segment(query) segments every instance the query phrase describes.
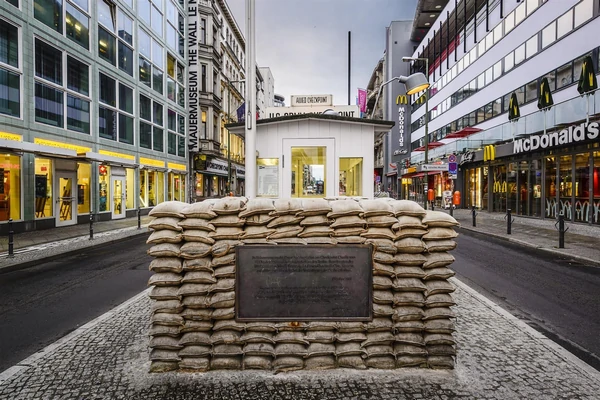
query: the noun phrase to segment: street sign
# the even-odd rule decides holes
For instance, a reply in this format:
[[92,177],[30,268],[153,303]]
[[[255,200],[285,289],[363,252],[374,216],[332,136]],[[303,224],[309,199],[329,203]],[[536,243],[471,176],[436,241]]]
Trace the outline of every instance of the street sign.
[[422,165],[421,166],[421,171],[448,171],[448,164],[424,164]]
[[453,180],[457,179],[457,175],[455,174],[449,174],[449,178],[452,180]]
[[452,154],[450,156],[449,154],[448,161],[450,163],[456,163],[457,161],[456,155]]
[[449,174],[451,174],[456,175],[458,171],[458,166],[457,162],[449,162],[448,165],[448,170]]

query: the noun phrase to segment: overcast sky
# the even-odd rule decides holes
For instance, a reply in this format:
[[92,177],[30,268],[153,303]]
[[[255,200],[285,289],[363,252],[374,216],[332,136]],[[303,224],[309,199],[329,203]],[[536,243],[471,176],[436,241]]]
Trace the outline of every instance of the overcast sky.
[[[378,60],[382,57],[385,46],[385,28],[394,20],[413,20],[417,0],[256,0],[256,49],[257,65],[270,68],[275,80],[275,92],[284,96],[286,105],[290,106],[290,95],[303,94],[333,94],[334,105],[348,104],[348,31],[352,31],[351,64],[351,103],[355,103],[357,88],[366,88],[372,72]],[[245,0],[226,0],[230,7],[245,36]]]

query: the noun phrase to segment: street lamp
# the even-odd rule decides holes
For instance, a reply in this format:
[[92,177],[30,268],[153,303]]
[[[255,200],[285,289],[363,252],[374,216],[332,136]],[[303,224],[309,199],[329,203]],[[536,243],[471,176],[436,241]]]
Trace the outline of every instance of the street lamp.
[[417,93],[429,87],[429,84],[426,77],[421,73],[416,73],[407,77],[401,75],[397,77],[394,77],[387,81],[381,84],[379,88],[370,118],[372,119],[380,96],[381,91],[383,87],[395,80],[405,85],[407,94],[410,95]]
[[[227,146],[228,150],[227,154],[228,162],[228,174],[227,189],[228,195],[231,190],[231,162],[230,139],[230,131],[228,128],[227,139]],[[227,119],[230,124],[231,118],[230,109],[231,103],[230,99],[231,97],[232,83],[238,83],[245,82],[245,80],[240,80],[230,81],[228,77],[226,76],[227,81],[228,85],[228,102]]]
[[[422,90],[426,90],[425,96],[425,129],[424,142],[425,152],[424,156],[426,165],[428,162],[428,150],[429,144],[428,129],[429,109],[428,111],[429,88],[429,77],[428,73],[429,69],[428,66],[429,62],[428,58],[407,57],[403,57],[402,60],[404,62],[419,61],[425,61],[425,70],[427,85],[410,94],[418,93],[417,92]],[[425,180],[424,201],[424,208],[427,209],[427,197],[428,177],[428,173],[425,169],[424,176]]]

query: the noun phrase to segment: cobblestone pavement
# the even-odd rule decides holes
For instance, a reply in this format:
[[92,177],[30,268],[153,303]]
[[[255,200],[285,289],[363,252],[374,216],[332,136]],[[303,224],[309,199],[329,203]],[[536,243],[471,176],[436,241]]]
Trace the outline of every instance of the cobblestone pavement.
[[277,374],[259,371],[220,371],[201,374],[181,373],[150,374],[147,347],[150,304],[146,291],[103,316],[87,324],[51,346],[0,375],[0,399],[227,399],[498,399],[600,399],[600,373],[583,363],[572,355],[466,286],[454,280],[458,287],[455,294],[457,319],[457,365],[454,371],[441,371],[416,369],[355,371],[351,370],[305,371]]

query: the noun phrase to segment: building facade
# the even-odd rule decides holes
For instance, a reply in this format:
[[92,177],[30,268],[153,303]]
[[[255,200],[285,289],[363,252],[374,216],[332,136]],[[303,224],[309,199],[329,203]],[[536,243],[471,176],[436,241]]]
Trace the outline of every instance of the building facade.
[[91,214],[100,220],[116,219],[135,214],[138,208],[145,212],[162,201],[186,199],[187,152],[186,133],[188,115],[186,109],[187,69],[185,9],[183,4],[174,0],[106,1],[71,0],[59,1],[37,0],[12,0],[0,2],[0,147],[3,153],[0,165],[0,229],[7,230],[7,220],[13,220],[15,232],[88,222]]
[[[426,186],[434,189],[437,203],[443,205],[443,192],[455,189],[462,191],[462,206],[503,213],[509,209],[517,215],[541,218],[557,218],[561,212],[568,221],[600,225],[600,140],[598,121],[600,114],[600,95],[595,86],[600,55],[596,33],[600,27],[598,0],[497,0],[485,2],[449,2],[418,46],[412,57],[428,58],[430,82],[428,160],[424,160],[424,106],[417,101],[421,94],[412,97],[411,158],[414,167],[402,170],[403,177],[412,179],[411,195],[416,200],[421,200]],[[447,163],[450,155],[457,157],[458,169],[455,180],[446,172],[428,174],[426,182],[420,163]],[[424,71],[424,64],[414,62],[413,71]]]

